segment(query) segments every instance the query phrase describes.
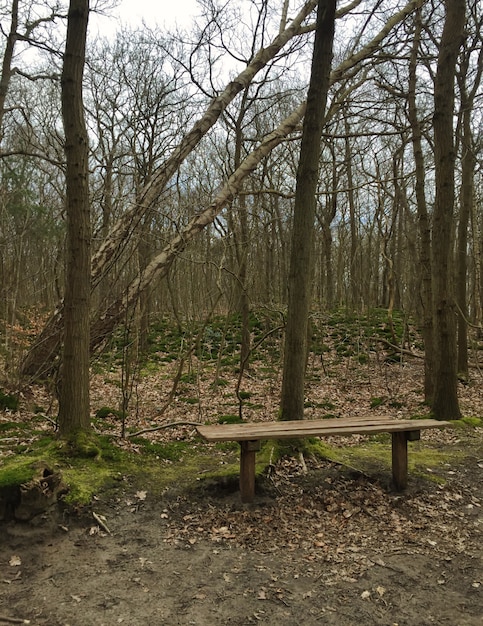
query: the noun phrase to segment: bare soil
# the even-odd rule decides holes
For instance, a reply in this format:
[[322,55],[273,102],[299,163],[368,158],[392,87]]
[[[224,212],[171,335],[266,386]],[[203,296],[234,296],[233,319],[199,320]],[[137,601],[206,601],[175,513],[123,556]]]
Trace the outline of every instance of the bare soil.
[[357,624],[392,625],[479,625],[483,623],[483,552],[482,548],[483,454],[480,432],[475,431],[461,442],[468,454],[462,463],[441,469],[444,485],[412,476],[408,491],[402,494],[391,492],[388,475],[370,476],[333,463],[308,459],[305,469],[296,459],[281,462],[259,481],[256,503],[242,506],[234,483],[201,480],[190,488],[172,488],[156,499],[132,484],[100,497],[90,508],[79,512],[53,510],[28,524],[10,522],[0,527],[0,622],[55,626],[114,625],[232,625]]

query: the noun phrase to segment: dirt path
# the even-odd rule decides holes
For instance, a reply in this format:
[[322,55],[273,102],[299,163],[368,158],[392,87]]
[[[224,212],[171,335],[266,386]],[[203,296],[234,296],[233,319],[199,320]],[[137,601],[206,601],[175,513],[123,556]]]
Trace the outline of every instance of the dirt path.
[[283,625],[306,624],[445,625],[479,625],[483,623],[483,555],[482,542],[483,460],[468,458],[464,467],[448,468],[445,486],[414,480],[404,496],[387,491],[387,486],[327,463],[310,462],[306,475],[293,461],[280,466],[274,477],[260,485],[261,495],[253,506],[242,506],[231,485],[198,485],[189,492],[173,490],[157,500],[134,487],[96,502],[93,511],[104,516],[111,535],[101,529],[89,512],[61,519],[43,516],[36,525],[8,524],[0,528],[0,616],[28,620],[34,625],[62,626],[161,625]]

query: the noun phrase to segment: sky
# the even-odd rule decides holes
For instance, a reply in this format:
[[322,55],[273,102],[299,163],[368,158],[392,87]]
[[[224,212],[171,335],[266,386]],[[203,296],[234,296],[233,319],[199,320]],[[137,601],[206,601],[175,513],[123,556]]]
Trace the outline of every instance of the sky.
[[120,25],[142,26],[143,21],[147,24],[172,27],[177,24],[182,27],[188,27],[194,15],[197,11],[197,5],[196,0],[120,0],[118,8],[109,10],[109,17],[91,16],[90,25],[102,34],[108,34],[108,32],[115,32]]

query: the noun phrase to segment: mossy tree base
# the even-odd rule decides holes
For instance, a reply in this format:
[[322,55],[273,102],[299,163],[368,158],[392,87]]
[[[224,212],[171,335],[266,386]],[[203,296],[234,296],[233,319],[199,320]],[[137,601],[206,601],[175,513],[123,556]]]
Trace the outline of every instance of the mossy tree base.
[[98,437],[92,431],[86,430],[78,430],[71,434],[63,441],[69,456],[84,458],[92,458],[101,459],[101,446]]

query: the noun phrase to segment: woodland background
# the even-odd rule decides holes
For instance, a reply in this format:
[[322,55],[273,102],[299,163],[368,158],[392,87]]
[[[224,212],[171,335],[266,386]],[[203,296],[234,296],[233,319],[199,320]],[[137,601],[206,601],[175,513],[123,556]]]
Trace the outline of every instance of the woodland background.
[[[310,76],[316,2],[299,4],[232,0],[224,4],[203,0],[193,26],[185,31],[169,32],[154,25],[147,14],[143,29],[123,29],[108,38],[88,36],[83,81],[83,104],[88,140],[88,186],[92,264],[90,315],[90,356],[112,345],[113,333],[123,333],[132,359],[146,351],[151,324],[167,319],[195,343],[184,346],[188,355],[213,315],[236,315],[241,322],[240,367],[247,368],[254,338],[250,321],[252,312],[267,319],[266,332],[281,332],[286,322],[293,210],[306,91]],[[468,355],[482,329],[483,282],[482,115],[482,7],[477,0],[454,3],[434,0],[358,0],[338,4],[332,65],[321,148],[313,242],[312,321],[341,309],[356,313],[385,308],[391,344],[410,349],[392,330],[394,310],[415,322],[422,332],[427,361],[434,342],[437,362],[451,362],[450,380],[469,380]],[[0,315],[6,381],[57,381],[60,361],[66,250],[66,158],[60,99],[67,9],[63,2],[12,0],[1,5],[2,71],[0,81]],[[452,133],[445,132],[451,176],[441,179],[441,144],[436,125],[444,101],[449,106]],[[455,51],[454,77],[445,81],[447,41]],[[452,10],[464,15],[464,32],[451,34]],[[442,332],[454,342],[450,358],[437,345]],[[439,196],[444,201],[444,234],[435,218]],[[449,327],[435,331],[442,307],[449,312]],[[115,8],[99,2],[91,10],[115,14]],[[425,398],[431,402],[433,370],[425,384]],[[453,418],[460,411],[448,402]]]

